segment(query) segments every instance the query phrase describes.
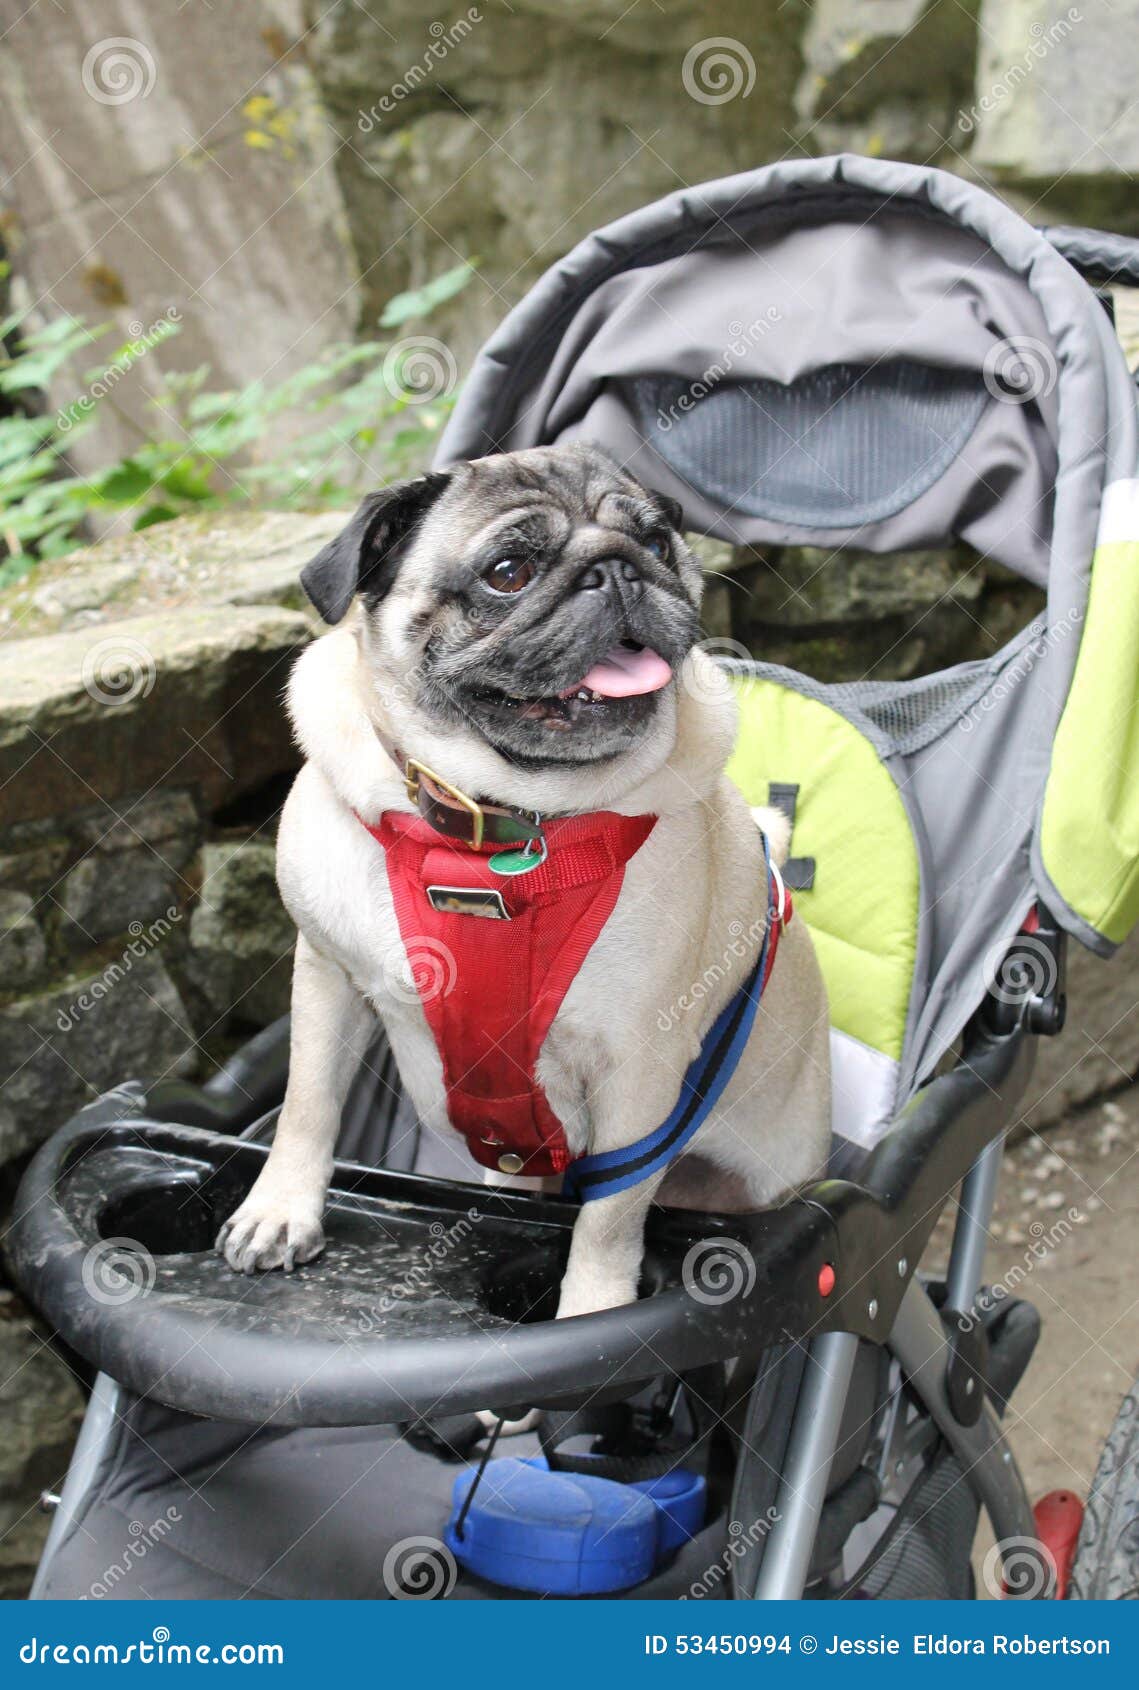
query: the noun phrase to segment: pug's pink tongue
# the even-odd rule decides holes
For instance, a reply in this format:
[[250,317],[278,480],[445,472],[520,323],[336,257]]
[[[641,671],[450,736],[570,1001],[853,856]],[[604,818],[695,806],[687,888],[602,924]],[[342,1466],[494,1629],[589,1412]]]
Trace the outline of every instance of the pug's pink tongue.
[[570,693],[585,687],[604,697],[615,698],[647,694],[665,687],[672,677],[671,666],[657,653],[646,646],[634,651],[622,645],[612,648],[600,662],[594,665]]

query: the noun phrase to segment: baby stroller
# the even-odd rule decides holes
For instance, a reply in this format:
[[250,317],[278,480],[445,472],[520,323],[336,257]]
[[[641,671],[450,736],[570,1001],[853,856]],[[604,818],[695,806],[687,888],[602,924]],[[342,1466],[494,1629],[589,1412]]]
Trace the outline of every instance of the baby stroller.
[[[1130,718],[1139,643],[1139,453],[1135,393],[1098,285],[1139,279],[1139,242],[1073,228],[1037,231],[981,189],[934,169],[842,156],[796,160],[677,193],[589,237],[544,277],[483,349],[443,438],[438,463],[575,437],[603,443],[649,485],[681,501],[689,528],[731,541],[901,552],[961,541],[1047,590],[1047,610],[994,655],[920,680],[822,685],[792,670],[732,659],[742,716],[732,773],[751,802],[781,805],[794,824],[788,877],[823,964],[832,1009],[835,1147],[831,1175],[774,1212],[717,1216],[654,1211],[639,1302],[555,1325],[550,1317],[575,1211],[566,1199],[471,1183],[477,1170],[419,1134],[381,1040],[361,1069],[346,1107],[323,1256],[288,1279],[232,1275],[211,1242],[261,1167],[286,1082],[287,1027],[270,1027],[204,1086],[123,1084],[58,1131],[26,1173],[11,1248],[21,1288],[97,1377],[37,1580],[35,1596],[502,1598],[563,1588],[487,1569],[463,1545],[505,1462],[632,1489],[665,1524],[637,1579],[599,1588],[634,1597],[969,1597],[978,1509],[989,1513],[1010,1595],[1062,1594],[1077,1516],[1054,1501],[1035,1518],[1000,1422],[1039,1333],[1029,1304],[980,1296],[982,1262],[1004,1135],[1028,1078],[1035,1039],[1062,1026],[1066,937],[1109,956],[1139,916],[1139,747]],[[1122,1575],[1099,1539],[1080,1548],[1072,1588],[1086,1597],[1113,1593]],[[916,1271],[938,1215],[959,1187],[956,1231],[944,1283]],[[678,1472],[701,1481],[702,1509],[679,1523],[660,1481]],[[541,1427],[494,1441],[498,1418],[543,1409]]]

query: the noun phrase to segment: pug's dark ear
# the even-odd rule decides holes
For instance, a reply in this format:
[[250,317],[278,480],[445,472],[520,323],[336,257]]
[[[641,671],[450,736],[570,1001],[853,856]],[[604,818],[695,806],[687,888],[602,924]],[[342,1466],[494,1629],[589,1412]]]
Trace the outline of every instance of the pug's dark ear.
[[449,484],[450,474],[434,472],[397,484],[366,497],[346,527],[303,568],[300,579],[305,592],[325,622],[334,625],[343,619],[357,593],[364,592],[377,598],[383,596],[393,584],[403,552],[426,513]]
[[683,531],[684,521],[684,512],[681,503],[672,497],[654,492],[652,496],[657,506],[664,518],[672,529],[678,531]]

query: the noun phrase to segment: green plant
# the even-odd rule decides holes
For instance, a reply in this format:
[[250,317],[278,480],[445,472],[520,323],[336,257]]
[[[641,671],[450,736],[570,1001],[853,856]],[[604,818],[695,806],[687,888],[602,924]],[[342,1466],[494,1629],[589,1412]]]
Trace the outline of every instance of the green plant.
[[[276,382],[254,381],[238,391],[213,390],[208,366],[166,376],[148,405],[148,426],[130,453],[79,475],[66,456],[73,441],[92,432],[123,374],[180,326],[168,314],[140,337],[117,348],[102,369],[86,372],[87,390],[56,415],[36,414],[35,404],[69,359],[110,332],[68,317],[29,331],[17,314],[0,323],[0,483],[0,533],[7,555],[0,563],[0,586],[29,572],[40,558],[60,556],[81,543],[87,515],[124,513],[138,530],[191,511],[253,503],[313,509],[346,501],[364,482],[387,478],[423,461],[453,402],[457,368],[447,347],[421,333],[329,347],[311,363]],[[474,266],[464,263],[417,290],[394,297],[380,319],[380,329],[401,330],[427,317],[469,282]]]

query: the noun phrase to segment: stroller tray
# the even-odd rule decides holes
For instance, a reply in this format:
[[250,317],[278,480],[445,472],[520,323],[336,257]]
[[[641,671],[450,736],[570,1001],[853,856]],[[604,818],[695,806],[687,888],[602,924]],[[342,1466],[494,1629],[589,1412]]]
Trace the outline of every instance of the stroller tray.
[[131,1390],[184,1412],[243,1423],[320,1426],[399,1423],[486,1408],[505,1411],[572,1403],[598,1394],[836,1329],[883,1341],[947,1193],[1003,1122],[1002,1110],[1024,1085],[1026,1042],[1016,1036],[981,1042],[965,1063],[923,1088],[860,1172],[860,1181],[824,1179],[778,1209],[725,1216],[657,1208],[650,1211],[639,1301],[555,1323],[557,1295],[578,1207],[570,1201],[337,1163],[329,1193],[323,1254],[287,1277],[278,1271],[249,1277],[233,1272],[212,1249],[217,1232],[254,1183],[269,1151],[255,1139],[149,1118],[145,1094],[126,1086],[91,1104],[41,1148],[24,1177],[7,1246],[16,1278],[67,1346]]
[[819,1322],[819,1269],[836,1258],[833,1227],[825,1209],[802,1200],[768,1213],[724,1217],[654,1209],[649,1224],[640,1302],[554,1325],[557,1295],[577,1208],[568,1202],[338,1163],[326,1211],[324,1252],[292,1273],[236,1274],[212,1249],[216,1232],[253,1183],[268,1153],[264,1145],[197,1128],[120,1116],[109,1098],[87,1109],[43,1148],[27,1173],[10,1245],[15,1271],[63,1340],[88,1361],[141,1395],[211,1418],[283,1424],[369,1424],[490,1407],[527,1407],[652,1377],[665,1366],[688,1367],[760,1346]]

